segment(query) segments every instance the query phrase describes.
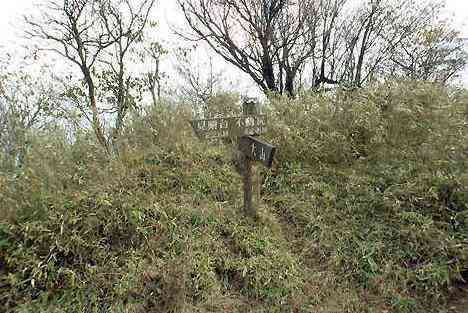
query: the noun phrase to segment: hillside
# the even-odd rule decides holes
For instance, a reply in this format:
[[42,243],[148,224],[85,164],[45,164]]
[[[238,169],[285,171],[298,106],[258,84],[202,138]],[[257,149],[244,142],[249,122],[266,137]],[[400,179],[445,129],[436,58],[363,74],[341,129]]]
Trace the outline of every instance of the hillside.
[[[64,131],[35,133],[24,169],[0,173],[0,312],[369,312],[467,312],[468,246],[468,97],[467,91],[426,83],[404,81],[373,85],[361,90],[304,94],[293,100],[278,97],[264,106],[271,125],[265,139],[279,147],[272,170],[257,166],[261,196],[258,218],[247,218],[242,211],[242,181],[232,165],[232,146],[200,142],[189,127],[190,110],[182,104],[162,104],[143,115],[134,115],[124,131],[120,155],[113,159],[106,158],[90,133],[81,134],[71,144]],[[227,107],[229,98],[220,96],[212,104]]]

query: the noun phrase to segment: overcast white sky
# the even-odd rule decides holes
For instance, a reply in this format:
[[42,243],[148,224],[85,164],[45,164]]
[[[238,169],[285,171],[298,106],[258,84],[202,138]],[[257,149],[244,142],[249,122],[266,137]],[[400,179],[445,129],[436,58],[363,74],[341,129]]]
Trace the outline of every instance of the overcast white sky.
[[[0,0],[0,54],[5,50],[12,51],[21,41],[22,28],[21,25],[21,16],[25,14],[29,15],[34,13],[34,3],[42,3],[46,0]],[[176,39],[171,33],[169,25],[175,22],[179,24],[182,22],[180,13],[177,8],[176,0],[158,0],[159,4],[155,8],[156,17],[160,23],[160,31],[158,35],[158,39],[165,39],[165,41],[172,42]],[[446,8],[447,16],[452,18],[457,28],[460,30],[463,37],[468,39],[468,0],[446,0]],[[410,1],[422,1],[420,0],[407,0]],[[468,74],[467,76],[467,85],[468,83]]]
[[[40,3],[46,0],[0,0],[0,44],[4,45],[17,38],[15,27],[18,23],[22,14],[33,14],[33,3]],[[468,0],[446,0],[446,9],[449,15],[453,17],[457,26],[461,29],[464,37],[468,37]],[[178,14],[175,0],[159,0],[158,8],[161,13],[159,16],[163,17],[163,24],[167,24],[168,20],[173,21],[173,16]],[[410,1],[419,1],[417,0],[407,0]]]

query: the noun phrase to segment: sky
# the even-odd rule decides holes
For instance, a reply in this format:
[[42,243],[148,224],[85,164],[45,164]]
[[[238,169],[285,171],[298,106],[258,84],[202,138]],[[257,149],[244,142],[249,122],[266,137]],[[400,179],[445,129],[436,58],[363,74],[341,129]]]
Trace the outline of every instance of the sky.
[[[22,32],[24,28],[22,25],[22,15],[29,15],[34,14],[34,3],[43,3],[47,0],[0,0],[0,53],[5,49],[11,51],[22,42]],[[173,34],[172,29],[175,23],[178,26],[184,25],[175,0],[157,0],[158,3],[154,12],[156,18],[159,22],[159,34],[158,39],[165,41],[170,44],[176,41],[177,37]],[[447,17],[453,20],[454,24],[461,32],[461,36],[468,39],[468,0],[446,0],[446,7],[445,9]],[[465,83],[468,87],[468,68],[464,76]],[[421,0],[407,0],[410,1],[423,1]]]
[[[15,31],[16,26],[21,23],[21,16],[24,14],[34,14],[34,3],[42,3],[47,0],[0,0],[0,44],[4,45],[15,40],[18,36],[18,30]],[[446,0],[446,8],[447,14],[453,18],[457,27],[461,30],[464,37],[468,38],[468,0]],[[168,30],[167,24],[172,22],[174,15],[180,16],[177,11],[176,0],[158,0],[157,11],[159,11],[159,16],[163,18],[162,24],[163,28]],[[422,1],[420,0],[408,0],[411,1]]]

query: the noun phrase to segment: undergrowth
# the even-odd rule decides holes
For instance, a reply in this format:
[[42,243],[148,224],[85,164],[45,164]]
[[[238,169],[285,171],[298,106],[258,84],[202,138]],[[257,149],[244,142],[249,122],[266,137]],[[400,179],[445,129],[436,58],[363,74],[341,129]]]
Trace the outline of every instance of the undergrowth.
[[232,166],[230,147],[199,142],[192,134],[189,123],[190,113],[184,106],[161,107],[132,118],[124,134],[119,157],[106,159],[90,137],[80,134],[72,144],[59,132],[37,134],[25,167],[0,174],[0,312],[449,312],[451,298],[467,277],[468,265],[468,97],[465,91],[418,82],[391,82],[353,91],[337,91],[332,94],[304,94],[294,100],[274,99],[265,107],[271,125],[265,137],[279,147],[273,169],[259,168],[262,201],[257,220],[243,216],[241,179]]

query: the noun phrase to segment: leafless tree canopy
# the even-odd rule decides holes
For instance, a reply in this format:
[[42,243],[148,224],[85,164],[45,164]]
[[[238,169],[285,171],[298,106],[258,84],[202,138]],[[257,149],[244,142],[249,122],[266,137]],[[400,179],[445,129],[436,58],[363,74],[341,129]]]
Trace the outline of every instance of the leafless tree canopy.
[[161,63],[163,58],[168,52],[160,43],[156,42],[148,42],[140,53],[140,58],[141,62],[149,62],[148,70],[144,71],[143,76],[143,82],[150,93],[152,98],[152,102],[155,107],[161,99],[162,90],[163,84],[163,80],[166,76],[161,67]]
[[[372,0],[359,3],[347,0],[306,0],[302,1],[282,0],[178,0],[192,33],[184,36],[190,39],[206,41],[216,53],[248,74],[266,92],[286,93],[291,96],[308,80],[313,88],[325,83],[359,86],[369,81],[390,75],[408,75],[414,78],[439,80],[444,82],[462,69],[465,63],[463,50],[453,31],[439,22],[440,5],[432,1],[424,1],[418,4],[403,0]],[[430,42],[422,38],[430,38]]]
[[294,82],[297,74],[303,64],[313,55],[316,32],[316,7],[314,1],[308,0],[301,1],[279,0],[228,0],[224,1],[210,0],[178,0],[187,21],[194,32],[193,40],[205,40],[219,55],[245,72],[266,92],[286,92],[292,96],[294,92]]
[[177,61],[175,68],[181,79],[181,85],[178,89],[181,96],[182,97],[194,103],[197,107],[206,105],[215,94],[221,90],[220,85],[223,79],[222,73],[214,70],[213,61],[211,57],[210,57],[208,62],[200,64],[197,63],[193,55],[196,48],[192,49],[179,48],[175,53]]

